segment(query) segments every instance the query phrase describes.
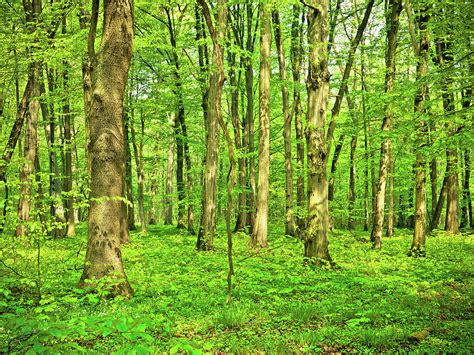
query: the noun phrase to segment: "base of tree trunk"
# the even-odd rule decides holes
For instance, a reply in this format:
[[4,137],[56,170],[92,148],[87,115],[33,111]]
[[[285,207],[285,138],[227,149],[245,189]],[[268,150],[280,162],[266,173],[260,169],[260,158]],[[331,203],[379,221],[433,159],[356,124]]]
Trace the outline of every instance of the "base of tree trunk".
[[426,257],[426,250],[424,246],[414,246],[408,251],[407,256],[410,257]]

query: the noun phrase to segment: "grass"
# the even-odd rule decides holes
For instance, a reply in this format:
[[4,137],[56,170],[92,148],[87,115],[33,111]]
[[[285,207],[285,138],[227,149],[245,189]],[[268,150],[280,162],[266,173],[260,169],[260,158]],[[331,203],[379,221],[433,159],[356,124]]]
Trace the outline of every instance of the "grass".
[[235,235],[235,272],[232,305],[225,305],[227,270],[225,236],[222,230],[214,251],[201,253],[195,252],[195,238],[168,226],[151,226],[147,235],[132,233],[130,244],[123,247],[125,269],[135,293],[132,299],[103,300],[96,294],[87,294],[76,288],[80,276],[86,240],[85,228],[81,225],[76,238],[42,241],[42,301],[37,305],[35,301],[36,250],[26,242],[3,239],[0,257],[6,265],[0,265],[0,352],[115,352],[119,353],[241,351],[297,352],[393,352],[397,351],[474,353],[473,289],[472,285],[474,240],[473,235],[429,237],[427,243],[427,257],[418,259],[405,257],[411,241],[411,231],[399,230],[394,238],[385,239],[382,251],[371,250],[367,233],[359,232],[355,234],[337,230],[330,238],[330,251],[338,267],[330,270],[314,269],[303,264],[301,242],[281,235],[279,229],[271,228],[270,247],[256,254],[248,248],[248,237],[242,234]]

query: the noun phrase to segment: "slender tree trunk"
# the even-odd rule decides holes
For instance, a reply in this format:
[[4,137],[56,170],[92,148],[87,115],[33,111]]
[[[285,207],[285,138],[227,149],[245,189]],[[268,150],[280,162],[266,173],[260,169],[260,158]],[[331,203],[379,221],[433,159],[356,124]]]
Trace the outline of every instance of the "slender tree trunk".
[[446,217],[445,228],[446,232],[453,234],[459,234],[459,222],[458,218],[459,200],[459,186],[457,168],[458,163],[457,148],[449,148],[446,150],[447,162],[447,171],[448,175],[447,182],[447,196]]
[[310,2],[312,6],[308,11],[308,35],[309,57],[309,70],[307,82],[308,98],[307,129],[308,195],[308,215],[305,239],[305,256],[312,259],[317,263],[332,263],[329,253],[327,236],[329,227],[327,163],[328,146],[326,140],[325,128],[327,107],[329,94],[328,47],[328,0],[314,0]]
[[463,197],[465,209],[466,221],[465,226],[469,225],[468,224],[468,220],[471,228],[474,228],[473,213],[472,202],[470,190],[471,163],[470,159],[470,155],[468,149],[465,149],[464,154],[464,169],[463,192]]
[[356,133],[351,138],[350,162],[349,191],[349,201],[348,210],[349,214],[348,229],[353,231],[356,227],[355,218],[355,213],[356,191],[355,187],[356,179],[356,154],[357,142],[358,138]]
[[134,127],[134,116],[132,110],[132,116],[130,124],[130,127],[135,160],[136,164],[137,177],[138,193],[139,217],[140,225],[140,231],[145,234],[147,230],[146,225],[146,221],[144,203],[144,180],[143,157],[143,150],[144,128],[145,123],[144,121],[143,112],[140,112],[140,140],[137,144],[137,140],[136,133]]
[[127,212],[127,220],[128,230],[136,230],[135,221],[133,195],[132,160],[132,159],[129,141],[130,121],[128,114],[125,114],[124,131],[124,140],[126,156],[125,167],[126,174],[125,172],[126,197],[128,202],[126,206]]
[[[93,70],[92,92],[89,112],[90,134],[91,198],[89,214],[89,232],[84,269],[79,284],[83,286],[97,287],[98,279],[108,277],[107,285],[113,295],[118,294],[130,297],[132,290],[124,272],[120,247],[121,241],[128,239],[121,234],[128,233],[128,228],[122,228],[127,222],[122,200],[124,189],[125,163],[123,104],[126,84],[132,56],[133,36],[133,5],[129,0],[112,1],[105,0],[102,39],[100,49],[93,58],[95,63]],[[94,0],[93,7],[98,7],[98,0]]]
[[295,235],[295,222],[293,208],[293,174],[292,163],[291,140],[291,125],[292,117],[289,108],[289,93],[287,84],[285,59],[283,46],[279,13],[277,10],[273,10],[272,16],[273,20],[275,35],[275,40],[278,56],[280,74],[280,78],[282,82],[282,105],[284,121],[283,136],[284,140],[285,160],[285,194],[286,198],[285,213],[285,235]]
[[[293,19],[291,29],[291,55],[293,86],[293,111],[295,124],[296,146],[296,173],[297,177],[296,190],[297,209],[296,214],[296,222],[299,232],[305,230],[306,220],[303,215],[305,208],[304,173],[304,141],[301,104],[300,82],[301,74],[303,30],[301,30],[304,20],[300,20],[301,7],[296,4],[293,7]],[[301,17],[304,18],[304,13]]]
[[201,222],[197,242],[197,250],[209,250],[213,248],[213,242],[216,226],[216,205],[218,156],[219,136],[218,124],[222,114],[221,100],[224,81],[224,67],[223,60],[224,50],[221,44],[225,41],[225,31],[227,16],[226,0],[218,0],[217,7],[216,25],[213,24],[213,20],[208,5],[205,0],[198,0],[201,9],[209,30],[213,45],[213,51],[211,71],[209,81],[210,94],[209,97],[209,112],[207,125],[205,169],[202,202],[202,209]]
[[254,135],[255,131],[254,126],[254,93],[253,89],[254,79],[254,75],[252,59],[252,55],[254,51],[254,45],[255,35],[253,31],[253,16],[252,1],[248,0],[246,3],[247,25],[247,32],[246,49],[249,55],[245,60],[245,91],[247,99],[243,134],[247,148],[246,152],[248,157],[248,181],[247,212],[247,220],[246,225],[249,229],[249,233],[253,233],[255,222],[256,207],[255,203],[256,187],[255,155],[254,157],[255,148]]
[[[384,138],[381,146],[380,155],[379,176],[377,188],[371,239],[374,249],[380,249],[382,244],[381,242],[384,219],[385,197],[386,184],[389,166],[391,143],[391,138]],[[401,0],[389,0],[389,9],[386,20],[388,29],[387,32],[386,71],[385,80],[385,93],[388,94],[392,91],[395,78],[395,62],[397,42],[397,36],[399,25],[399,16],[402,9],[402,4]],[[386,104],[385,111],[385,115],[382,126],[382,131],[387,134],[392,128],[393,122],[393,108],[391,104]]]
[[387,220],[386,237],[393,237],[394,231],[394,224],[395,220],[394,209],[394,163],[393,148],[391,145],[388,153],[389,157],[388,178],[387,176],[388,182],[388,203]]
[[[65,206],[66,212],[66,220],[67,226],[66,235],[69,237],[75,236],[75,217],[74,206],[73,183],[72,154],[73,143],[72,140],[72,115],[70,111],[69,98],[69,70],[68,72],[69,63],[66,61],[63,62],[64,67],[63,74],[63,87],[64,93],[63,106],[64,128],[64,144],[65,166],[64,191],[67,197]],[[63,35],[66,34],[66,17],[63,17],[62,30]]]
[[417,130],[415,177],[416,181],[415,198],[415,224],[412,245],[407,256],[426,256],[425,244],[426,238],[426,218],[427,214],[426,191],[426,159],[422,150],[428,142],[428,123],[424,116],[427,114],[426,103],[428,95],[428,86],[426,80],[428,73],[429,49],[429,33],[427,27],[429,16],[427,12],[429,8],[421,8],[418,20],[420,35],[420,41],[419,46],[415,47],[415,55],[417,55],[417,78],[418,87],[414,103],[414,109],[419,118]]
[[[170,140],[168,147],[167,158],[166,183],[165,193],[164,214],[165,219],[164,222],[165,225],[173,225],[173,182],[174,160],[174,141]],[[173,127],[175,123],[173,122],[175,121],[174,114],[170,114],[169,117],[169,124]]]
[[270,152],[270,72],[271,23],[271,3],[260,3],[260,21],[261,25],[260,40],[260,64],[259,87],[259,118],[258,181],[258,189],[256,205],[257,209],[255,223],[252,235],[252,245],[255,247],[267,247],[268,221],[269,176]]
[[369,202],[369,166],[370,162],[369,157],[370,153],[369,152],[368,127],[369,124],[367,115],[366,100],[366,94],[367,90],[365,80],[365,56],[363,51],[361,51],[361,78],[362,100],[362,113],[363,119],[364,141],[364,156],[365,160],[364,175],[364,232],[369,230],[370,217]]
[[342,134],[339,138],[337,143],[333,154],[333,158],[331,163],[330,176],[328,188],[328,200],[331,201],[334,199],[334,191],[335,175],[336,173],[338,160],[340,156],[345,138],[345,135]]

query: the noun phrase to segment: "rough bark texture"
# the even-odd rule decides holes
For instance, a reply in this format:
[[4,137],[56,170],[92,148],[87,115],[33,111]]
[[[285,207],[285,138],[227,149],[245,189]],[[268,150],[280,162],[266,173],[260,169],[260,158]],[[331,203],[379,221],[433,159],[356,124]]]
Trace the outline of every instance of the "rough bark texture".
[[295,4],[293,7],[293,19],[291,29],[291,52],[292,74],[294,87],[293,92],[293,111],[295,124],[296,146],[296,173],[297,177],[296,188],[296,203],[297,207],[296,216],[296,222],[299,232],[304,231],[306,224],[306,220],[304,216],[305,204],[304,173],[304,141],[300,92],[301,63],[302,61],[302,39],[303,33],[301,27],[304,20],[300,20],[300,16],[301,10],[300,6]]
[[26,114],[25,140],[23,156],[25,160],[20,172],[20,187],[18,207],[18,224],[16,230],[16,236],[24,236],[27,232],[27,225],[30,218],[30,212],[32,201],[34,165],[38,147],[38,118],[40,106],[39,100],[40,90],[39,80],[40,62],[36,62],[31,65],[29,82],[31,81],[32,88],[31,95],[31,99],[28,104],[28,110]]
[[205,0],[198,0],[206,22],[213,43],[212,60],[212,67],[209,80],[209,111],[208,120],[206,126],[207,130],[206,141],[206,157],[204,170],[204,181],[202,201],[202,209],[201,222],[197,240],[197,250],[209,250],[213,248],[213,242],[216,226],[216,202],[219,132],[219,123],[222,113],[221,102],[224,79],[224,67],[223,60],[224,50],[221,44],[224,43],[225,35],[225,29],[227,17],[226,0],[219,0],[217,6],[217,11],[216,26],[214,26],[212,17],[207,4]]
[[415,194],[415,225],[412,243],[408,256],[426,256],[425,244],[426,238],[426,218],[427,214],[426,191],[426,159],[422,151],[423,148],[427,143],[428,124],[425,116],[427,112],[425,105],[428,94],[428,86],[426,80],[426,76],[428,73],[429,49],[429,33],[427,28],[428,18],[427,9],[422,9],[418,19],[420,34],[420,39],[419,46],[415,47],[415,54],[417,54],[417,79],[418,87],[414,103],[415,114],[419,116],[418,121],[416,146],[415,185],[416,183]]
[[317,263],[331,263],[328,247],[328,236],[329,222],[328,199],[327,162],[328,147],[326,141],[325,126],[329,91],[328,50],[328,0],[314,0],[310,2],[312,6],[308,11],[308,35],[309,57],[309,71],[307,80],[308,100],[307,125],[308,197],[308,213],[305,240],[305,256],[312,259]]
[[127,222],[122,200],[125,170],[125,156],[123,110],[123,102],[128,73],[131,61],[133,41],[133,8],[131,0],[104,0],[103,31],[101,45],[95,59],[92,81],[92,94],[89,115],[90,130],[91,188],[91,198],[89,214],[89,232],[84,270],[80,280],[80,286],[96,287],[98,280],[107,277],[106,283],[112,293],[130,296],[132,291],[124,272],[120,247],[124,232],[128,233],[128,228],[121,228]]
[[[391,139],[385,137],[381,146],[380,155],[379,176],[376,193],[371,240],[375,249],[381,249],[382,232],[384,220],[385,196],[386,184],[389,166],[391,143]],[[387,94],[392,91],[395,78],[395,62],[397,42],[397,36],[399,25],[399,16],[402,8],[402,4],[401,0],[389,0],[389,10],[387,16],[387,41],[386,62],[385,91]],[[385,115],[382,126],[382,131],[385,133],[392,129],[393,121],[393,109],[391,104],[386,104],[385,109]]]
[[282,106],[284,122],[283,135],[284,141],[285,163],[285,195],[286,199],[285,204],[285,235],[295,235],[295,221],[293,207],[293,173],[292,162],[291,139],[291,125],[292,117],[289,108],[289,93],[287,84],[285,59],[280,24],[279,11],[274,10],[272,14],[275,36],[275,43],[277,49],[281,83],[282,99]]
[[270,82],[270,58],[271,36],[271,3],[260,3],[260,21],[261,25],[260,38],[260,63],[259,86],[259,133],[258,156],[258,188],[256,205],[257,209],[256,217],[252,235],[252,245],[255,247],[267,247],[268,219],[269,179],[270,149]]

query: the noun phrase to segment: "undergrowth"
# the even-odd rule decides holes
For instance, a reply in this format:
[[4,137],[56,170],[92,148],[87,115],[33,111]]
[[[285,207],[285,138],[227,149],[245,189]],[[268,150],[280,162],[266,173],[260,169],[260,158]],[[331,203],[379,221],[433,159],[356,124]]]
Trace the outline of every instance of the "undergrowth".
[[233,352],[256,351],[283,352],[369,352],[400,351],[474,353],[473,289],[472,284],[474,239],[472,235],[448,236],[441,234],[427,239],[427,258],[410,258],[406,256],[411,240],[411,231],[399,230],[394,238],[385,239],[382,251],[371,250],[366,232],[335,231],[330,238],[330,251],[338,267],[328,270],[303,265],[301,241],[284,236],[274,229],[270,232],[270,247],[255,253],[248,246],[248,237],[242,233],[234,236],[235,271],[233,297],[230,305],[225,304],[227,267],[225,237],[223,230],[213,252],[195,252],[195,238],[172,227],[152,225],[147,234],[132,233],[130,244],[123,247],[124,266],[135,294],[132,299],[104,299],[100,293],[88,293],[76,287],[81,273],[87,233],[83,225],[77,237],[57,240],[42,239],[41,254],[41,300],[38,291],[35,246],[26,241],[5,238],[1,241],[0,290],[0,352],[88,352],[145,353],[162,351],[195,353],[216,351]]

